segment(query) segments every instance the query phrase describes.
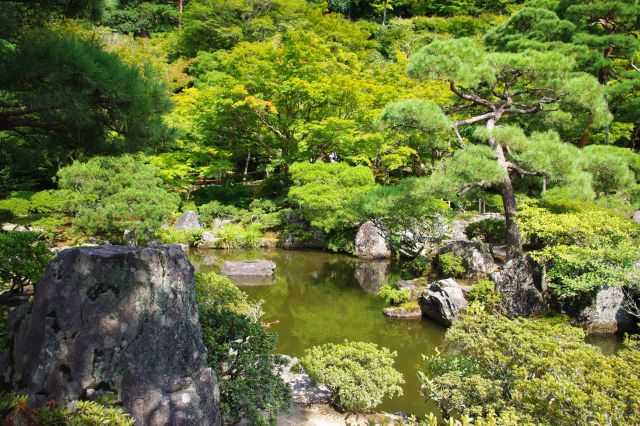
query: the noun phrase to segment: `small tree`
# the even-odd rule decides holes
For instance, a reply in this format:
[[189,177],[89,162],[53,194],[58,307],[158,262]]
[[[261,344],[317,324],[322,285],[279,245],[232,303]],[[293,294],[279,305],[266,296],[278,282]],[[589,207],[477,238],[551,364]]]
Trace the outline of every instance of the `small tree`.
[[[553,156],[561,141],[550,141],[553,136],[527,138],[517,126],[495,127],[500,120],[535,115],[542,115],[554,110],[585,110],[592,114],[595,125],[604,125],[609,119],[603,89],[594,77],[573,72],[573,60],[556,52],[525,51],[520,53],[493,53],[480,48],[471,39],[456,39],[444,41],[436,41],[423,48],[410,59],[409,74],[418,80],[431,79],[448,81],[451,91],[458,103],[446,114],[438,107],[420,100],[413,110],[429,109],[429,114],[417,114],[413,123],[410,117],[400,114],[395,104],[389,105],[383,119],[389,121],[399,119],[408,124],[418,124],[424,129],[439,130],[447,126],[455,133],[461,150],[468,147],[459,129],[483,123],[483,127],[472,133],[474,140],[488,145],[489,149],[477,149],[469,155],[461,154],[449,167],[460,167],[469,179],[457,190],[460,196],[475,187],[498,187],[505,208],[507,256],[511,259],[522,252],[520,233],[515,218],[517,211],[512,176],[540,176],[548,171],[541,169],[526,170],[518,156],[530,150],[544,149]],[[476,170],[478,165],[474,161],[489,172],[484,176]],[[455,119],[452,115],[463,111],[466,117]]]
[[371,343],[346,341],[342,344],[336,344],[330,343],[308,349],[300,360],[305,370],[317,383],[327,386],[331,392],[332,403],[342,409],[353,412],[365,412],[373,409],[380,404],[385,396],[403,395],[401,386],[404,382],[401,374],[393,368],[395,353]]

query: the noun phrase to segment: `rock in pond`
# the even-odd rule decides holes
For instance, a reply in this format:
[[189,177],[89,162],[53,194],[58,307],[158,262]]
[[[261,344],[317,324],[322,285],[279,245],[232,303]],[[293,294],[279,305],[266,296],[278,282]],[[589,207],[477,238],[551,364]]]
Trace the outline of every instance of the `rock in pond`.
[[216,242],[220,239],[213,234],[215,233],[208,231],[204,231],[206,232],[203,232],[199,243],[198,246],[201,247],[207,248],[208,247],[214,247]]
[[373,258],[385,258],[391,256],[391,252],[382,231],[371,221],[366,221],[358,230],[355,241],[355,253],[358,257]]
[[429,285],[426,292],[419,298],[419,303],[423,316],[431,319],[448,326],[459,319],[462,310],[468,306],[462,288],[452,279],[443,279],[445,280],[435,281]]
[[69,248],[61,252],[48,267],[36,291],[33,302],[15,310],[11,315],[7,351],[3,355],[2,372],[5,382],[11,384],[14,390],[31,395],[38,404],[52,399],[63,405],[75,400],[111,394],[121,402],[123,409],[135,418],[137,425],[221,425],[218,407],[219,393],[215,375],[205,364],[207,352],[203,342],[195,304],[193,267],[178,246],[162,246],[155,248],[140,248],[111,246]]
[[416,303],[415,307],[396,306],[392,306],[382,309],[385,316],[393,318],[406,318],[404,319],[421,318],[422,316],[422,312],[420,307]]
[[174,227],[177,230],[193,230],[202,229],[202,225],[200,221],[197,213],[193,211],[185,211],[180,217],[176,223]]
[[222,268],[221,273],[228,276],[271,276],[275,273],[276,265],[274,262],[266,260],[253,260],[249,261],[225,261]]
[[575,324],[584,328],[587,333],[592,334],[618,334],[630,331],[633,329],[637,321],[633,316],[623,309],[626,296],[623,288],[607,286],[597,292],[596,295],[586,300],[575,299],[565,303],[565,309],[572,319]]
[[495,271],[497,267],[491,255],[478,243],[462,240],[449,242],[443,246],[438,251],[438,256],[442,255],[446,253],[450,253],[457,257],[460,257],[467,276],[471,276],[475,274],[488,274]]
[[500,301],[499,305],[506,314],[513,317],[524,316],[526,317],[538,315],[544,312],[548,307],[542,291],[542,272],[540,267],[531,259],[525,255],[511,260],[504,265],[500,270],[490,275],[490,279],[495,283],[496,291],[500,297]]

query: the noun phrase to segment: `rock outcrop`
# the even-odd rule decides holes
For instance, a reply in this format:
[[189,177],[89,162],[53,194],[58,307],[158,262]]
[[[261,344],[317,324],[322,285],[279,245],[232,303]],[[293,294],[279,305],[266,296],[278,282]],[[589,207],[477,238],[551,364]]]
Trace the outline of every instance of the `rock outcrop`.
[[430,284],[425,292],[419,299],[419,303],[423,316],[431,319],[448,326],[459,319],[462,310],[467,307],[467,302],[460,286],[452,279],[443,279],[445,280],[436,281]]
[[575,324],[584,328],[587,333],[592,334],[610,334],[623,333],[632,330],[638,320],[623,309],[626,295],[621,287],[614,287],[606,286],[597,292],[596,295],[584,301],[577,299],[569,301],[565,301],[565,309],[572,319]]
[[251,261],[225,261],[222,268],[221,273],[228,276],[270,276],[274,274],[277,265],[274,262],[266,260],[253,260]]
[[490,254],[478,243],[462,240],[458,241],[452,241],[447,243],[438,250],[438,256],[442,255],[446,253],[450,253],[462,259],[462,264],[465,270],[466,276],[472,276],[476,274],[488,274],[495,271],[498,268]]
[[140,248],[111,246],[72,248],[62,251],[48,267],[37,289],[32,305],[24,305],[11,315],[8,349],[3,358],[2,373],[4,380],[16,390],[31,395],[37,403],[52,400],[65,404],[77,399],[98,397],[104,394],[111,394],[121,401],[123,408],[135,418],[138,425],[220,425],[219,392],[213,371],[205,365],[206,353],[195,305],[193,267],[178,246],[162,246],[155,248]]
[[507,315],[515,317],[520,316],[528,317],[538,315],[544,312],[548,307],[543,294],[542,287],[542,273],[541,269],[533,260],[526,256],[522,256],[511,260],[504,265],[500,270],[490,275],[490,279],[495,283],[496,291],[500,297],[500,307]]
[[385,258],[391,256],[391,252],[382,231],[370,221],[366,221],[358,230],[355,241],[355,253],[358,257],[371,258]]
[[639,224],[640,224],[640,210],[636,210],[638,211],[633,212],[632,216],[632,220]]
[[193,211],[185,211],[180,217],[176,223],[174,227],[177,230],[191,230],[202,229],[202,225],[200,221],[197,213]]

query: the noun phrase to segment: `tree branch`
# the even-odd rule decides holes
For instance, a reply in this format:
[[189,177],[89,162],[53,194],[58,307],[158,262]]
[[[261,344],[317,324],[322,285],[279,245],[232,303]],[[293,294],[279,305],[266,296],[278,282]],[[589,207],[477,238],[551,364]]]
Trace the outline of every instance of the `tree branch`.
[[477,182],[464,184],[457,194],[460,198],[470,190],[477,187],[484,187],[488,185],[488,181],[482,180]]
[[450,86],[450,90],[459,97],[474,103],[478,105],[481,105],[486,107],[493,111],[495,107],[493,103],[485,99],[479,97],[479,96],[467,94],[463,92],[457,87],[453,81],[449,81]]
[[522,168],[516,164],[511,162],[507,162],[506,165],[508,170],[516,172],[521,178],[525,176],[542,176],[545,174],[542,172],[536,172],[528,171]]

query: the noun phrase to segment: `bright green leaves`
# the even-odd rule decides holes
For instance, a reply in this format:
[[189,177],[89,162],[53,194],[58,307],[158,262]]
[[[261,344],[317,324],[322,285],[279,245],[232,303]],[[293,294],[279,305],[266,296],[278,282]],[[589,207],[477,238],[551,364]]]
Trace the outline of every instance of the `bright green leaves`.
[[418,130],[424,132],[447,130],[452,130],[452,121],[442,110],[438,105],[419,99],[413,100],[404,100],[391,103],[386,105],[380,117],[380,120],[383,126],[392,129],[407,129]]
[[376,186],[372,171],[366,166],[350,166],[344,163],[295,163],[290,168],[290,172],[295,185],[289,191],[289,198],[301,207],[305,218],[309,220],[312,225],[328,232],[358,226],[358,219],[350,206],[352,200]]

